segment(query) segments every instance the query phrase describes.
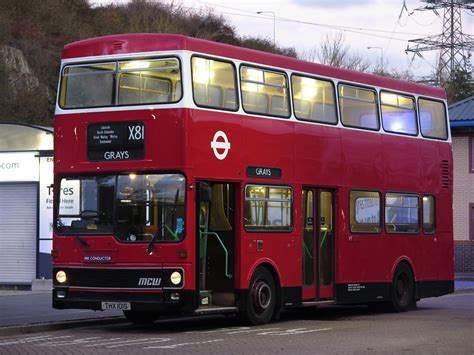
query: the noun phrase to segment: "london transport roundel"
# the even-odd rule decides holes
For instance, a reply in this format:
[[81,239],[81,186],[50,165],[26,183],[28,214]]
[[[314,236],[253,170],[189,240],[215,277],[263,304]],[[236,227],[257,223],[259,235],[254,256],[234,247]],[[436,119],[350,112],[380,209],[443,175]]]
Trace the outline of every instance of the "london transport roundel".
[[231,145],[228,139],[226,134],[222,131],[217,131],[214,135],[213,139],[211,142],[211,147],[217,159],[221,160],[225,159],[231,147]]

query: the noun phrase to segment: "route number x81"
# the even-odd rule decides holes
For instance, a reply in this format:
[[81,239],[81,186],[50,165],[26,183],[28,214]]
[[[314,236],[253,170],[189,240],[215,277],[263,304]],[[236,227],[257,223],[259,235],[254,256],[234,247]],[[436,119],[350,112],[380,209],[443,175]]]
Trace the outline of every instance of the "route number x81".
[[142,125],[136,125],[132,126],[128,126],[129,135],[128,138],[129,141],[136,141],[143,140],[144,138],[144,126]]

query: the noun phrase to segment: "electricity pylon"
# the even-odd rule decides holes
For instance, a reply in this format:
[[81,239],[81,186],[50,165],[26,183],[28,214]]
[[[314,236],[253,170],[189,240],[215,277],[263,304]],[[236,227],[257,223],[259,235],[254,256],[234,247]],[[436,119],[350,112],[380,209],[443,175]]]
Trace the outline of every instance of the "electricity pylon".
[[469,70],[470,66],[469,62],[470,52],[474,50],[474,36],[462,32],[462,10],[474,12],[474,1],[464,0],[426,0],[427,5],[414,10],[417,11],[433,11],[438,15],[438,10],[444,10],[443,25],[443,31],[441,34],[410,40],[405,53],[412,52],[416,55],[421,56],[420,52],[425,51],[440,50],[439,65],[438,72],[440,77],[446,79],[452,76],[456,68]]

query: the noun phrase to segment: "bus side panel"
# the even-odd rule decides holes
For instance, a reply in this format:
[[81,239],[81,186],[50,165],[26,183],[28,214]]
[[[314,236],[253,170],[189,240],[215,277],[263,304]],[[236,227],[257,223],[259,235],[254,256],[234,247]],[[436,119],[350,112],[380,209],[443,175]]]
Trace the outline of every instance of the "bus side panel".
[[[294,150],[287,147],[294,147],[294,138],[293,123],[283,120],[275,120],[271,122],[271,129],[269,129],[268,121],[259,117],[247,116],[243,121],[240,115],[209,111],[193,110],[190,117],[187,140],[190,148],[187,163],[190,173],[198,179],[212,176],[212,180],[219,181],[237,180],[246,181],[241,187],[241,212],[243,208],[245,183],[283,185],[291,185],[294,180]],[[241,256],[237,255],[236,274],[241,275],[236,280],[236,289],[247,289],[252,268],[258,260],[269,259],[273,261],[281,277],[280,283],[284,287],[292,287],[299,286],[301,282],[301,272],[292,265],[301,265],[301,248],[295,248],[298,232],[295,221],[293,231],[289,233],[276,233],[246,232],[242,222],[242,215],[237,225],[242,225],[240,243],[236,249]],[[256,166],[276,168],[280,168],[282,172],[281,179],[274,179],[246,178],[246,170],[247,166]],[[216,138],[217,131],[224,133],[229,144],[227,155],[221,159],[216,156],[224,152],[223,148],[217,148],[217,155],[211,147],[212,142],[224,142],[223,134]],[[301,203],[301,196],[296,196],[294,188],[294,205]],[[257,251],[257,241],[262,241],[263,251]],[[293,219],[299,218],[295,212]]]
[[442,179],[442,174],[444,178],[440,183],[441,187],[440,189],[438,205],[436,209],[437,213],[436,218],[437,233],[440,244],[437,251],[441,254],[437,267],[439,271],[438,276],[438,280],[454,280],[454,252],[453,229],[453,159],[451,145],[440,142],[438,144],[438,155],[440,161],[448,162],[449,169],[442,172],[440,166],[438,176]]
[[[239,288],[246,289],[249,285],[249,281],[253,268],[258,261],[267,258],[272,260],[281,278],[280,283],[283,288],[294,287],[301,287],[301,251],[300,232],[301,226],[300,217],[298,213],[301,202],[301,196],[297,193],[298,187],[293,184],[295,180],[294,168],[295,162],[294,156],[295,148],[294,123],[284,120],[274,120],[270,122],[259,117],[247,116],[242,122],[242,128],[246,135],[242,137],[242,146],[238,152],[240,158],[241,176],[246,178],[246,183],[278,185],[291,185],[293,189],[294,208],[293,217],[293,232],[274,232],[270,233],[258,232],[246,232],[243,226],[241,245],[242,249],[240,271],[242,276]],[[247,166],[258,166],[282,169],[281,179],[263,179],[246,177],[246,170]],[[257,252],[257,241],[261,241],[262,250]]]
[[[232,180],[241,179],[242,164],[241,160],[244,149],[257,150],[251,141],[247,140],[242,131],[240,115],[230,114],[220,112],[197,110],[190,110],[189,119],[187,123],[187,143],[189,147],[186,160],[187,165],[190,169],[192,176],[199,178],[207,178],[212,177],[213,180]],[[226,148],[218,148],[221,146],[226,146]],[[247,144],[251,145],[247,148]]]
[[[341,131],[341,163],[346,167],[344,172],[345,178],[344,185],[352,187],[356,189],[380,189],[384,176],[382,146],[382,135],[377,133],[360,131],[351,129],[345,129]],[[336,154],[333,159],[338,159]]]
[[423,183],[420,178],[421,174],[420,155],[420,141],[416,139],[385,134],[386,135],[382,135],[383,143],[383,168],[384,174],[383,189],[387,191],[412,192],[417,193]]
[[295,126],[295,137],[299,137],[295,140],[295,176],[304,186],[315,187],[336,187],[341,185],[343,180],[344,166],[340,158],[341,154],[341,129],[330,126],[317,125],[297,123]]
[[[440,159],[437,153],[437,146],[438,142],[426,140],[420,141],[421,151],[420,149],[421,184],[421,192],[434,194],[439,192],[440,186]],[[444,146],[448,147],[449,144],[443,143]]]
[[[337,247],[340,262],[337,269],[338,281],[344,283],[359,280],[373,281],[386,279],[385,267],[380,267],[388,262],[381,252],[384,247],[380,235],[356,233],[351,233],[349,227],[349,198],[350,188],[346,187],[342,190],[340,202],[344,212],[348,214],[344,218],[347,226],[347,234],[342,236],[342,240]],[[378,191],[382,189],[383,173],[382,139],[380,134],[351,130],[341,130],[342,162],[345,168],[344,173],[344,186],[350,186],[354,189],[368,189]]]

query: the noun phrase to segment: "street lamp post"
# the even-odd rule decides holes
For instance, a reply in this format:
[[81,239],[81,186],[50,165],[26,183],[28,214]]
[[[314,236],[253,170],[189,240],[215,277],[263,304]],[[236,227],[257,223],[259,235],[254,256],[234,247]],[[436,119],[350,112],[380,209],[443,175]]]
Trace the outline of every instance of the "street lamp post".
[[368,46],[367,49],[379,49],[381,52],[381,70],[383,73],[384,69],[384,57],[383,48],[376,46]]
[[272,14],[273,18],[273,40],[274,52],[276,48],[275,33],[275,27],[276,17],[274,12],[272,11],[257,11],[257,14]]

